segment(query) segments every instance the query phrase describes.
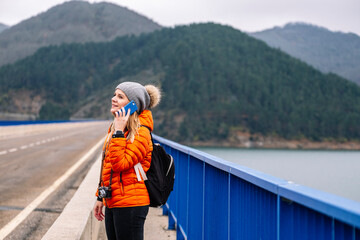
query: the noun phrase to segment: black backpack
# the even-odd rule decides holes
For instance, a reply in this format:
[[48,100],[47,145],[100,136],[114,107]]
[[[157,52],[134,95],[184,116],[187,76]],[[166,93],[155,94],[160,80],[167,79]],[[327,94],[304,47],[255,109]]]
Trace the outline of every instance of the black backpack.
[[171,155],[166,153],[165,149],[159,144],[154,143],[151,131],[147,126],[143,126],[149,129],[153,146],[152,156],[151,160],[151,164],[149,169],[146,174],[147,178],[145,182],[149,194],[150,200],[150,207],[157,207],[161,206],[165,204],[170,194],[173,189],[175,178],[175,166],[174,161]]

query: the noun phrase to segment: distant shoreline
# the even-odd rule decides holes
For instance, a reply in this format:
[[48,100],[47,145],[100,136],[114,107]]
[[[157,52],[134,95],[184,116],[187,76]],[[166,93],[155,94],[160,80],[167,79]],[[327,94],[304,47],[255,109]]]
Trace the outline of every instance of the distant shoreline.
[[193,147],[221,147],[232,148],[255,149],[273,149],[306,150],[341,150],[356,151],[360,151],[360,143],[352,143],[348,145],[346,144],[324,143],[320,143],[308,144],[304,145],[300,144],[298,145],[290,142],[286,143],[280,143],[278,142],[271,145],[257,145],[257,143],[252,143],[252,146],[243,145],[241,144],[237,144],[213,142],[193,142],[189,143],[184,143]]
[[241,148],[254,149],[258,148],[267,149],[294,149],[301,150],[299,149],[318,150],[360,150],[360,141],[346,141],[342,142],[330,141],[311,141],[307,139],[295,140],[288,140],[279,138],[258,136],[252,137],[248,134],[238,134],[235,138],[233,137],[229,139],[216,141],[194,141],[185,143],[188,145],[199,147],[228,147]]

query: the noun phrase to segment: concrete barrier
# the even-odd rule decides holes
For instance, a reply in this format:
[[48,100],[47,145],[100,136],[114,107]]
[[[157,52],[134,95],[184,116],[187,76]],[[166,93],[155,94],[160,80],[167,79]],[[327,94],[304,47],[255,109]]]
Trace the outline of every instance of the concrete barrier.
[[101,161],[100,157],[95,162],[81,184],[71,200],[66,206],[61,214],[42,239],[47,240],[60,239],[65,240],[69,239],[74,240],[82,239],[80,240],[99,239],[99,235],[103,234],[105,230],[104,222],[97,221],[93,215],[93,211],[92,210],[96,200],[95,195],[95,190],[99,180],[99,172]]

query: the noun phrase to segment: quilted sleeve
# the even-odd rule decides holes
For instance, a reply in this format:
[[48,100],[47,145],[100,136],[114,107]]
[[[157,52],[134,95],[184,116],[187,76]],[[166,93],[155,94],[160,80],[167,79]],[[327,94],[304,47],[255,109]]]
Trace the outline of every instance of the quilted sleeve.
[[146,166],[151,164],[143,160],[146,160],[151,146],[152,149],[151,141],[149,132],[148,135],[141,127],[138,134],[135,137],[133,144],[125,138],[113,138],[110,143],[109,150],[109,158],[114,172],[118,172],[125,171],[133,167],[140,161],[145,171],[149,168]]

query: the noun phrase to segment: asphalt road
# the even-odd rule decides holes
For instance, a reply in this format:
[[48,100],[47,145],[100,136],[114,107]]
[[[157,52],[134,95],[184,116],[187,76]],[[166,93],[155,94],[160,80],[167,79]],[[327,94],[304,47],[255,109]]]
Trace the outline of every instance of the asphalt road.
[[[83,123],[73,123],[47,124],[27,126],[5,127],[0,127],[0,230],[34,200],[40,194],[48,188],[96,144],[100,140],[105,137],[110,122],[85,122]],[[6,239],[40,239],[46,232],[59,215],[77,189],[92,164],[100,156],[101,148],[85,162],[62,184],[46,199],[21,223],[8,235]],[[94,185],[94,194],[96,189]]]

